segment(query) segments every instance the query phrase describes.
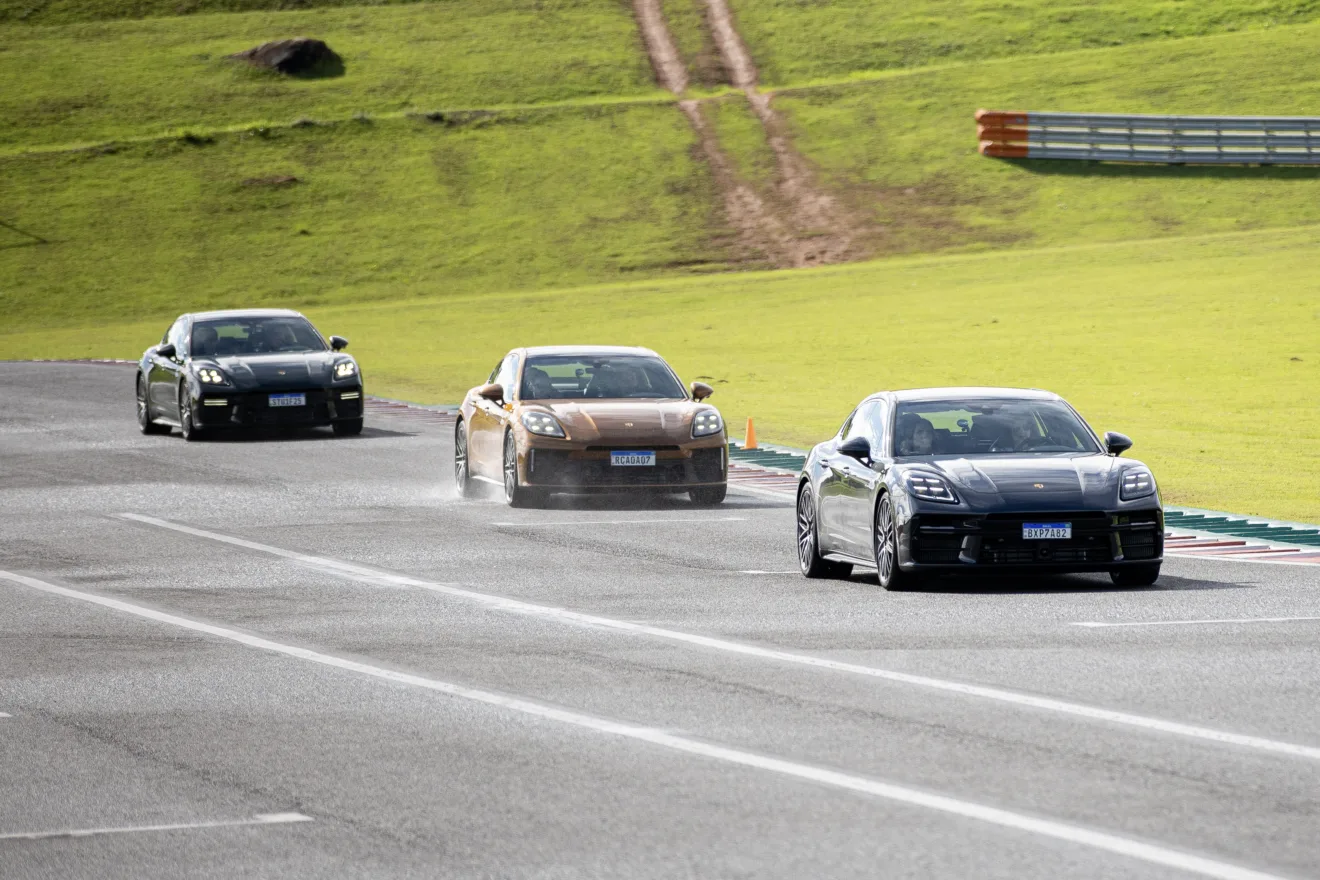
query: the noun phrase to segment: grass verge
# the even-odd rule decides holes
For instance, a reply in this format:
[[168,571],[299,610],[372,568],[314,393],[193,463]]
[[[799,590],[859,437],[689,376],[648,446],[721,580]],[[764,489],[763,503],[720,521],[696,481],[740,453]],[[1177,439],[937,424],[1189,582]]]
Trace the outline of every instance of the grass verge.
[[[1158,469],[1167,502],[1310,522],[1320,521],[1320,411],[1310,405],[1320,373],[1320,284],[1313,269],[1320,257],[1320,227],[1021,252],[894,260],[820,270],[748,274],[529,293],[421,299],[406,302],[317,306],[308,312],[324,330],[351,336],[375,393],[421,401],[454,402],[514,344],[617,343],[650,345],[670,357],[685,379],[709,380],[736,436],[748,414],[756,417],[761,438],[805,446],[831,434],[857,400],[876,389],[951,384],[997,384],[1045,387],[1066,395],[1099,430],[1122,430],[1136,439],[1135,453]],[[134,357],[161,333],[172,314],[151,322],[0,335],[0,357]]]

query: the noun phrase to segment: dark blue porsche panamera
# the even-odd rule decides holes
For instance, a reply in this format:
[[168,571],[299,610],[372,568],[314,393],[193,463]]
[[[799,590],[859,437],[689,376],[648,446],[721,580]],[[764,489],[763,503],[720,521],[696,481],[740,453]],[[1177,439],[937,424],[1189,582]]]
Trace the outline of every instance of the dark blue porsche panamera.
[[1163,552],[1163,512],[1153,473],[1141,462],[1120,457],[1132,444],[1126,436],[1110,432],[1099,438],[1064,399],[1047,391],[998,388],[935,388],[874,393],[851,413],[834,438],[817,445],[806,460],[798,486],[796,532],[800,568],[806,577],[848,577],[854,565],[875,566],[880,584],[891,591],[912,588],[925,574],[965,572],[1108,572],[1116,585],[1152,585],[1159,576]]

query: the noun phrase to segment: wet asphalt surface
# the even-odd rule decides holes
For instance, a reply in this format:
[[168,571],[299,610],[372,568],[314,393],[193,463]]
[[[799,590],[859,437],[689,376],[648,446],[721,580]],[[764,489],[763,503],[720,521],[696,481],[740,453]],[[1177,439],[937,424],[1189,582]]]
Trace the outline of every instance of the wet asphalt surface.
[[[1320,568],[1175,558],[1154,589],[1115,589],[1101,576],[949,583],[911,594],[885,594],[861,571],[847,582],[808,582],[794,572],[791,500],[735,493],[717,510],[666,501],[555,499],[550,510],[511,510],[493,498],[459,501],[451,491],[451,429],[443,423],[378,415],[356,439],[312,434],[236,437],[195,444],[136,432],[130,366],[0,364],[0,714],[0,840],[0,878],[209,877],[835,877],[1122,878],[1320,874],[1320,620],[1320,597]],[[1038,696],[1127,714],[1135,723],[1027,703]],[[772,650],[853,665],[844,669],[772,656]],[[1258,739],[1189,735],[1164,721]],[[1078,622],[1159,623],[1171,625],[1082,627]]]

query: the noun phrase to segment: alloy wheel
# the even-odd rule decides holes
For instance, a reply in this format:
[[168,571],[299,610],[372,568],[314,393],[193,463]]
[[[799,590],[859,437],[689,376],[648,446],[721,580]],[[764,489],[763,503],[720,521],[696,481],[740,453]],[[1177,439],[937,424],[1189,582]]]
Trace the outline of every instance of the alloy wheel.
[[887,498],[882,498],[877,509],[875,535],[875,552],[878,580],[882,586],[888,586],[894,577],[896,544],[895,535],[895,528],[892,511]]
[[182,436],[186,439],[192,439],[195,429],[192,418],[192,409],[190,396],[185,388],[181,386],[180,391],[180,423]]
[[797,526],[797,545],[800,568],[805,572],[810,568],[815,550],[815,508],[809,492],[804,489],[798,495]]
[[145,384],[140,376],[136,384],[137,408],[137,415],[139,424],[145,431],[150,423],[150,419]]
[[518,471],[516,442],[513,435],[510,431],[505,437],[503,466],[504,470],[505,499],[511,503],[517,498],[518,480]]
[[468,463],[467,438],[463,423],[459,421],[455,434],[454,469],[455,484],[460,493],[465,492],[468,482]]

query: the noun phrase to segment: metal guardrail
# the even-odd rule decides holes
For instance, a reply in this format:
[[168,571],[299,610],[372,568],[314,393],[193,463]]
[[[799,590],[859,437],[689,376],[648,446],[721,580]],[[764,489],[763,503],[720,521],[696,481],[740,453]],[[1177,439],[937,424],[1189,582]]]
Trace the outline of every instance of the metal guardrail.
[[978,124],[979,153],[990,157],[1157,163],[1227,165],[1231,164],[1320,165],[1320,117],[1235,117],[1048,113],[981,110],[974,115]]

